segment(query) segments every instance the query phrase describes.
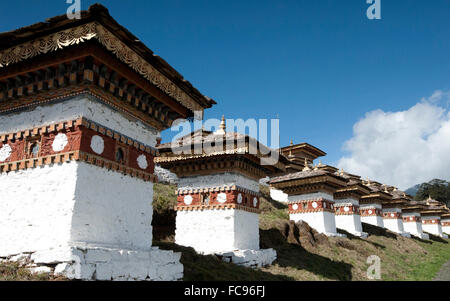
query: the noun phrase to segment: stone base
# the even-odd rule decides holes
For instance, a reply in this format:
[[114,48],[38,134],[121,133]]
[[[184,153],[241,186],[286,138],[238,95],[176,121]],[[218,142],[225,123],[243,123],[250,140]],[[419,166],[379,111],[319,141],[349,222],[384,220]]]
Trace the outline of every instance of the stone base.
[[419,237],[421,239],[425,240],[429,240],[430,238],[428,234],[427,233],[424,233],[420,234],[413,234],[413,236]]
[[169,251],[161,250],[157,247],[153,247],[149,250],[133,250],[113,248],[97,247],[85,247],[78,246],[55,250],[40,251],[29,254],[22,254],[10,257],[5,260],[12,261],[19,261],[29,267],[32,272],[40,273],[41,272],[51,273],[72,279],[83,280],[90,280],[143,281],[173,281],[182,279],[183,275],[183,266],[179,261],[182,254]]
[[221,257],[224,261],[247,267],[255,267],[253,268],[260,267],[270,265],[277,259],[277,255],[275,250],[270,248],[271,249],[249,250],[238,250],[230,252],[220,253],[216,253],[217,256]]
[[400,233],[396,233],[402,236],[407,238],[411,238],[411,234],[407,232],[398,232]]

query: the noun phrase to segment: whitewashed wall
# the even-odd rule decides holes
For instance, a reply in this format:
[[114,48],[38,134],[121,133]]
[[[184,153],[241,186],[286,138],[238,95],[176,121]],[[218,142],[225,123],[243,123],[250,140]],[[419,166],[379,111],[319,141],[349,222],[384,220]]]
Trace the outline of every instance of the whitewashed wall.
[[384,222],[382,217],[378,216],[361,216],[361,222],[364,223],[370,224],[376,226],[384,228]]
[[332,236],[336,234],[336,230],[335,215],[334,213],[326,212],[315,212],[313,213],[302,213],[290,214],[290,219],[296,222],[303,221],[320,233]]
[[197,252],[208,254],[220,252],[228,252],[236,250],[247,250],[245,249],[259,250],[259,221],[258,214],[234,209],[228,209],[224,210],[183,211],[177,211],[176,224],[176,234],[175,239],[176,243],[180,245],[193,247]]
[[64,247],[74,242],[131,248],[150,249],[152,239],[152,203],[153,187],[151,183],[110,171],[82,162],[71,162],[0,174],[0,190],[2,194],[0,205],[0,256],[4,256],[47,249]]
[[49,105],[39,106],[32,110],[23,112],[4,115],[0,118],[0,133],[6,133],[24,130],[43,125],[84,117],[147,145],[152,146],[156,146],[156,139],[159,134],[154,128],[145,125],[140,121],[131,119],[107,106],[95,100],[94,97],[86,95],[79,95],[61,102]]
[[[423,233],[422,224],[421,222],[415,222],[409,221],[411,222],[404,222],[403,224],[404,230],[414,236],[424,239],[428,239],[429,237]],[[403,217],[407,218],[420,217],[420,213],[403,213]]]
[[240,174],[234,173],[221,173],[219,174],[214,174],[202,176],[195,176],[179,178],[178,183],[178,190],[184,190],[195,189],[216,187],[227,186],[232,187],[230,186],[236,185],[241,187],[255,192],[259,192],[259,182],[244,176]]
[[6,173],[0,173],[0,190],[2,195],[0,201],[0,256],[4,256],[46,249],[64,247],[69,243],[72,226],[72,215],[74,206],[78,164],[74,162],[66,163]]
[[[432,234],[438,236],[442,237],[443,235],[442,227],[440,223],[430,224],[426,224],[422,223],[422,227],[424,232],[427,232]],[[440,220],[440,217],[436,216],[429,216],[425,217],[422,217],[422,221],[433,219],[436,220]]]

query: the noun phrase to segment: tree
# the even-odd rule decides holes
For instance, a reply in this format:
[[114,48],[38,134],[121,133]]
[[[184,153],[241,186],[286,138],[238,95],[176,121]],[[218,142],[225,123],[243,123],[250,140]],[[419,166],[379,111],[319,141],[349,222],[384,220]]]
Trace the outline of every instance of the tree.
[[450,204],[450,183],[447,181],[439,179],[435,179],[429,182],[421,184],[415,196],[415,200],[420,201],[426,200],[429,196],[436,200],[445,203],[448,207]]

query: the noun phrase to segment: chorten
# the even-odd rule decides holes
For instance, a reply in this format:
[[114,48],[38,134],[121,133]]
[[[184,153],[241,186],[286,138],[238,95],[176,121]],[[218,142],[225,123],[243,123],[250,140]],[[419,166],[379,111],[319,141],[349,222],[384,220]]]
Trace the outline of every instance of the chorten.
[[111,17],[105,7],[96,4],[81,13],[81,19],[69,20],[66,15],[51,18],[43,22],[0,35],[0,189],[2,193],[0,205],[0,257],[22,254],[29,257],[34,263],[71,278],[90,280],[175,280],[182,278],[183,266],[179,263],[180,255],[152,247],[152,206],[154,174],[153,159],[157,153],[155,145],[161,131],[171,126],[175,119],[202,115],[203,110],[216,103],[198,91],[175,70]]
[[429,239],[429,235],[423,232],[421,216],[421,212],[426,208],[426,205],[419,202],[414,201],[410,200],[407,204],[403,206],[402,210],[402,214],[404,230],[414,236],[427,240]]
[[359,201],[361,196],[369,193],[370,189],[361,183],[358,176],[352,175],[341,170],[336,174],[348,180],[345,187],[339,189],[334,193],[336,226],[338,228],[343,229],[356,236],[365,238],[369,235],[363,231],[362,228],[360,213],[360,205]]
[[443,233],[443,230],[441,222],[441,217],[448,215],[448,208],[442,203],[438,201],[433,199],[429,195],[429,198],[421,203],[426,205],[425,209],[421,210],[423,232],[424,231],[440,237],[448,238],[447,234]]
[[[306,164],[311,165],[315,159],[326,155],[325,152],[307,143],[294,144],[292,139],[289,146],[284,147],[280,149],[280,153],[284,155],[289,161],[286,167],[286,173],[291,173],[300,171],[305,168]],[[271,186],[270,191],[271,198],[277,201],[285,203],[288,202],[288,195],[281,190],[279,190]],[[319,166],[322,167],[322,163],[320,161]]]
[[305,166],[302,171],[272,178],[269,183],[273,187],[281,190],[288,194],[289,202],[289,211],[290,219],[296,222],[303,221],[307,223],[316,230],[329,236],[343,236],[338,234],[336,229],[334,201],[334,193],[338,190],[346,186],[347,180],[331,171],[324,168],[314,170],[309,166],[309,162],[305,158]]
[[375,182],[371,182],[368,178],[363,184],[371,190],[368,194],[361,196],[360,201],[360,213],[362,222],[380,227],[384,227],[382,208],[383,201],[387,200],[391,200],[391,195],[385,192],[381,188],[381,184]]
[[220,255],[226,260],[239,264],[249,266],[258,266],[270,264],[276,259],[276,252],[272,249],[260,250],[259,233],[260,195],[259,190],[259,179],[284,172],[287,161],[282,155],[272,161],[269,154],[279,155],[277,150],[271,150],[250,136],[233,132],[227,132],[224,116],[221,123],[217,132],[206,131],[202,129],[191,133],[170,143],[163,144],[158,147],[160,156],[154,159],[156,163],[176,174],[178,178],[176,227],[175,240],[177,244],[192,247],[199,253]]
[[383,213],[384,227],[388,229],[405,237],[410,237],[411,234],[405,231],[404,228],[402,212],[402,208],[407,205],[407,203],[411,201],[411,197],[406,195],[406,193],[399,190],[393,187],[389,190],[385,184],[383,192],[388,193],[392,196],[392,199],[385,199],[382,204],[383,208]]

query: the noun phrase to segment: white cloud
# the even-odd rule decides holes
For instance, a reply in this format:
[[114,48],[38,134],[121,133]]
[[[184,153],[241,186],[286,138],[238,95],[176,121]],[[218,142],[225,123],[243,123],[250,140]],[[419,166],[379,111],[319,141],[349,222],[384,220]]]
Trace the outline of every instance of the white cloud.
[[417,104],[405,111],[393,112],[386,112],[379,110],[366,113],[365,117],[354,125],[352,138],[345,142],[344,149],[350,154],[341,158],[338,163],[338,167],[350,172],[384,183],[406,189],[412,186],[435,178],[450,179],[450,113],[448,109],[450,98],[450,92],[445,92],[438,90],[429,97],[423,99]]

